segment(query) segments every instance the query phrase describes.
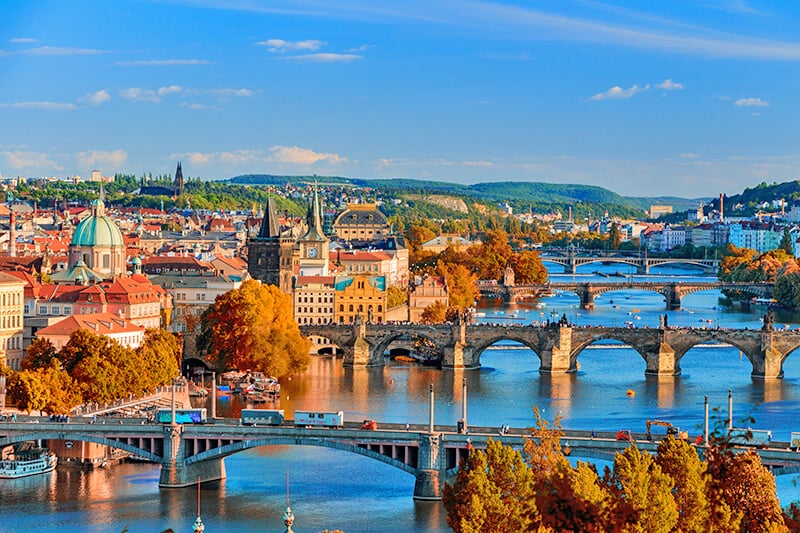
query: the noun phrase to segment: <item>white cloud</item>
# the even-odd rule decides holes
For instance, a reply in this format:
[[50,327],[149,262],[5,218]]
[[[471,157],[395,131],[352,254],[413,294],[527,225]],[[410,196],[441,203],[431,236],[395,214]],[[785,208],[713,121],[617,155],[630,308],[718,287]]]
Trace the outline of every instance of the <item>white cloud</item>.
[[271,154],[269,160],[281,162],[297,164],[307,166],[322,161],[333,163],[338,163],[347,161],[348,160],[336,154],[324,153],[318,153],[306,148],[278,146],[274,146],[269,149]]
[[79,102],[95,106],[98,106],[106,102],[111,100],[111,96],[107,90],[103,89],[104,90],[99,90],[93,93],[88,93],[82,97],[78,100]]
[[646,91],[650,89],[650,84],[644,86],[634,85],[627,89],[624,89],[619,86],[615,86],[604,92],[592,96],[589,100],[596,101],[611,99],[628,99],[640,92]]
[[748,97],[750,98],[741,98],[735,101],[734,105],[738,107],[764,107],[769,105],[768,102],[760,98]]
[[28,102],[2,103],[1,102],[0,107],[4,108],[19,109],[37,109],[59,111],[68,111],[77,109],[76,105],[72,103],[68,103],[44,101],[30,101]]
[[346,50],[345,52],[350,53],[363,52],[367,50],[368,49],[373,47],[373,45],[369,45],[365,44],[357,47],[354,47]]
[[113,151],[88,151],[77,154],[77,159],[80,165],[84,168],[90,169],[105,166],[113,168],[117,168],[127,160],[128,155],[126,151],[118,149]]
[[32,38],[27,38],[21,37],[19,38],[15,38],[9,39],[10,44],[11,43],[32,43],[37,42],[37,40]]
[[156,91],[159,96],[164,96],[166,95],[179,93],[182,91],[181,87],[176,85],[169,86],[165,86],[161,87]]
[[495,165],[491,162],[487,161],[465,161],[461,163],[465,166],[484,167],[491,167]]
[[114,64],[121,66],[171,66],[194,65],[204,65],[211,64],[210,61],[202,59],[165,59],[161,60],[147,60],[119,61]]
[[656,85],[657,88],[665,90],[679,90],[684,89],[684,85],[680,83],[675,82],[671,79],[667,79],[662,82]]
[[208,110],[206,109],[212,110],[217,108],[213,106],[209,106],[199,103],[181,102],[180,105],[182,107],[193,110]]
[[254,95],[255,91],[249,89],[241,88],[223,88],[219,89],[214,89],[207,91],[210,94],[216,96],[220,98],[235,97],[249,97]]
[[265,41],[257,42],[256,45],[265,46],[269,52],[276,53],[307,51],[316,51],[326,44],[325,42],[317,40],[289,41],[278,39],[270,39]]
[[221,152],[212,152],[208,153],[196,152],[185,154],[171,154],[171,158],[187,159],[194,165],[198,166],[217,163],[223,163],[227,165],[258,165],[280,163],[304,167],[308,167],[320,162],[337,164],[347,162],[347,159],[337,154],[316,152],[312,150],[295,146],[272,146],[266,152],[262,150],[247,150],[243,149]]
[[16,53],[24,55],[45,56],[63,56],[86,55],[94,55],[106,53],[105,51],[94,49],[70,47],[62,47],[45,46],[41,47],[33,48],[18,51]]
[[156,103],[160,103],[164,96],[181,93],[182,89],[180,86],[174,85],[170,86],[163,86],[155,90],[139,88],[131,88],[122,90],[118,93],[124,98],[134,101],[142,101]]
[[362,59],[362,56],[357,54],[322,53],[317,53],[315,54],[308,54],[302,55],[286,56],[286,60],[290,61],[301,62],[323,63],[342,62],[349,62],[355,60]]
[[685,152],[680,154],[677,156],[683,159],[698,159],[702,156],[701,155],[700,153],[692,152]]
[[40,152],[26,151],[5,151],[1,152],[6,158],[9,166],[15,169],[32,168],[45,168],[62,171],[63,167],[50,159],[48,154]]

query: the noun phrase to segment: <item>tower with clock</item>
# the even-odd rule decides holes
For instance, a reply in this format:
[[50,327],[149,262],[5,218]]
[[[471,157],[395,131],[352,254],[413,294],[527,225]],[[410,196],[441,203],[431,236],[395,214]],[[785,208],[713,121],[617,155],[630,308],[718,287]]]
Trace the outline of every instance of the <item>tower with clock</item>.
[[309,203],[309,209],[307,215],[307,231],[298,241],[300,251],[299,268],[301,276],[327,276],[329,264],[329,240],[322,231],[321,214],[321,207],[316,187],[312,199]]

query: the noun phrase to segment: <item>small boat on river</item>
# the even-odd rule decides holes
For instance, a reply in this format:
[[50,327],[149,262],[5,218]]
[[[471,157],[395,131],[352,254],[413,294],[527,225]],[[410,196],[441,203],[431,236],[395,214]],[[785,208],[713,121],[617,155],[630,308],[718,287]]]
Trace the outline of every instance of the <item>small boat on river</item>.
[[0,462],[0,478],[9,479],[13,479],[51,472],[55,469],[57,462],[57,458],[55,454],[44,448],[30,446],[30,443],[25,443],[29,446],[23,445],[8,454]]

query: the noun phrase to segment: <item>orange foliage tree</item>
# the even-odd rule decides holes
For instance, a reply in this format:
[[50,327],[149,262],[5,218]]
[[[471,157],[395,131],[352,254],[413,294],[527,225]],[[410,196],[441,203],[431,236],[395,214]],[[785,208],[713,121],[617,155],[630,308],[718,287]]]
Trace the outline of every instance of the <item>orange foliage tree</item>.
[[275,286],[262,284],[253,280],[247,280],[238,288],[219,296],[203,315],[201,320],[203,332],[198,340],[199,347],[207,349],[209,360],[216,364],[217,368],[260,371],[278,377],[304,371],[309,363],[310,341],[303,337],[296,322],[293,318],[291,298]]

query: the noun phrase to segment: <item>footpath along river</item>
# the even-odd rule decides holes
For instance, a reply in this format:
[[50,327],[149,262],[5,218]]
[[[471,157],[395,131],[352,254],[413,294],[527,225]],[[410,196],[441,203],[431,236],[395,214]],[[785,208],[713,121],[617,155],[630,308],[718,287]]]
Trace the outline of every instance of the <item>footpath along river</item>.
[[[469,424],[532,426],[532,406],[537,405],[548,419],[560,412],[565,428],[606,430],[627,429],[644,432],[646,419],[668,420],[695,435],[702,431],[704,394],[725,417],[728,389],[733,391],[735,421],[752,415],[755,427],[773,430],[775,440],[788,440],[791,430],[800,430],[796,417],[800,403],[800,353],[792,353],[784,364],[785,379],[766,382],[750,379],[751,363],[731,346],[694,347],[682,361],[682,376],[666,379],[645,378],[645,363],[632,348],[596,345],[580,354],[581,371],[570,375],[540,375],[538,358],[532,351],[502,344],[491,347],[481,356],[482,368],[471,371],[446,371],[405,363],[389,362],[385,368],[345,369],[340,359],[314,358],[307,374],[283,382],[279,405],[290,417],[294,410],[343,410],[347,420],[368,418],[395,423],[427,422],[429,385],[433,383],[436,397],[436,424],[455,424],[460,415],[461,380],[467,378]],[[285,477],[289,471],[291,505],[297,517],[293,530],[304,533],[340,528],[346,532],[448,532],[442,505],[417,503],[412,500],[414,477],[376,461],[323,447],[263,447],[226,458],[228,479],[201,487],[202,517],[208,531],[284,531],[281,515],[286,504]],[[19,480],[0,480],[0,533],[69,530],[85,532],[157,532],[170,527],[177,531],[189,531],[196,514],[196,490],[159,490],[157,466],[131,463],[91,472],[60,469],[53,474]],[[687,295],[680,310],[666,312],[660,294],[634,291],[621,291],[600,295],[593,311],[579,310],[576,295],[564,294],[515,306],[481,305],[482,321],[525,324],[566,314],[569,320],[580,325],[657,326],[659,315],[667,314],[671,326],[760,328],[764,307],[744,312],[735,307],[723,308],[716,291]],[[784,504],[800,498],[795,476],[778,477],[779,493]],[[219,416],[237,416],[242,406],[237,397],[218,397]],[[777,313],[776,327],[799,327],[797,316]],[[690,270],[673,269],[660,271],[671,279],[696,279]],[[592,266],[591,271],[617,272],[618,266]],[[573,279],[614,280],[585,273]],[[573,276],[552,275],[552,281],[571,280]]]

